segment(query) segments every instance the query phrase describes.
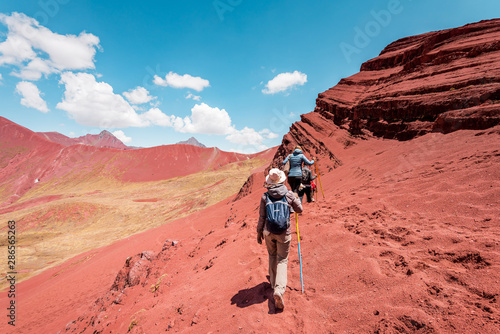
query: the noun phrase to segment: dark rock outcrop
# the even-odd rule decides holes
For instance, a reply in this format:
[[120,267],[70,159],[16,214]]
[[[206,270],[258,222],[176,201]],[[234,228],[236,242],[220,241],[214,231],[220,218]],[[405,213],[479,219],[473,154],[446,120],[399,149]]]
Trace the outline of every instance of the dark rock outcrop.
[[156,254],[151,251],[146,251],[131,257],[127,258],[124,266],[117,275],[113,284],[110,290],[121,291],[125,289],[125,288],[134,286],[140,284],[143,280],[149,276],[151,264],[151,261],[156,258]]

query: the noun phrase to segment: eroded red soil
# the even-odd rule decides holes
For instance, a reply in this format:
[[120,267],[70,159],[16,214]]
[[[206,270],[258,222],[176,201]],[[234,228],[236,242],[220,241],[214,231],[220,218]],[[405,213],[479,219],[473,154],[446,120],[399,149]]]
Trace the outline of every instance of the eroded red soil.
[[289,261],[289,279],[284,312],[275,313],[267,278],[267,252],[255,239],[258,201],[263,190],[264,172],[258,172],[246,195],[234,202],[230,199],[188,217],[79,256],[61,266],[49,270],[19,285],[19,333],[68,331],[81,332],[126,333],[130,327],[132,333],[171,332],[317,332],[380,333],[411,332],[442,333],[467,332],[494,333],[500,326],[498,302],[500,273],[499,238],[500,128],[487,131],[460,131],[449,134],[429,134],[409,142],[376,139],[356,140],[336,155],[343,165],[328,172],[332,162],[319,156],[325,198],[320,194],[316,203],[305,203],[305,213],[299,216],[305,293],[301,293],[296,238],[293,243]]

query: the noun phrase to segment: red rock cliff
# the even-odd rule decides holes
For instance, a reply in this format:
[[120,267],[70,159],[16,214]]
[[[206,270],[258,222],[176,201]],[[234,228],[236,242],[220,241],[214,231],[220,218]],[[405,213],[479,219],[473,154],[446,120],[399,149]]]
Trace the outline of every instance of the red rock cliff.
[[460,129],[485,129],[500,123],[500,18],[466,25],[462,27],[418,35],[401,39],[388,45],[379,56],[362,64],[360,72],[350,77],[343,79],[334,87],[318,95],[315,111],[338,125],[348,125],[351,133],[360,134],[368,130],[377,136],[402,140],[407,140],[432,131],[448,133]]
[[484,129],[500,124],[500,18],[466,25],[462,27],[403,38],[388,45],[379,56],[362,64],[360,72],[342,80],[335,86],[317,96],[315,111],[301,116],[301,121],[293,124],[275,155],[273,166],[280,166],[284,157],[291,152],[296,144],[301,144],[306,155],[320,157],[324,168],[331,169],[343,164],[338,153],[356,142],[360,137],[373,135],[390,139],[407,140],[432,132],[448,133],[460,129]]

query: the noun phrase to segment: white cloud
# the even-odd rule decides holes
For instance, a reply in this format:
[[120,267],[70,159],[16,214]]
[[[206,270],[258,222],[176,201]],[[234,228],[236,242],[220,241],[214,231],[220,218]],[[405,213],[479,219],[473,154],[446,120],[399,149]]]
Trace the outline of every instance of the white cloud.
[[187,88],[195,90],[199,92],[205,88],[210,86],[209,81],[200,77],[194,77],[188,74],[180,75],[176,73],[169,72],[164,79],[156,75],[155,74],[153,82],[157,85],[166,87],[169,86],[175,88]]
[[118,130],[111,133],[122,142],[125,143],[129,143],[133,140],[132,139],[131,137],[127,137],[122,130]]
[[303,86],[307,81],[307,75],[298,71],[294,71],[293,73],[287,72],[281,73],[276,76],[266,84],[266,88],[261,91],[265,94],[273,94],[285,91],[294,87],[298,85]]
[[153,83],[160,86],[166,86],[164,87],[168,86],[168,85],[165,80],[160,77],[156,75],[154,75],[154,78]]
[[65,91],[63,101],[57,104],[57,108],[68,112],[68,114],[80,124],[88,126],[94,126],[104,128],[111,128],[116,127],[120,128],[133,126],[138,127],[149,125],[149,122],[140,117],[128,102],[120,95],[114,93],[112,87],[108,84],[104,82],[97,82],[93,75],[86,73],[80,73],[64,72],[61,76],[61,83],[65,85]]
[[232,143],[243,145],[251,145],[255,146],[262,145],[263,140],[263,136],[253,129],[251,128],[245,127],[241,130],[235,130],[225,138]]
[[192,113],[190,117],[186,117],[183,119],[177,117],[174,124],[175,130],[179,132],[188,133],[213,134],[222,135],[231,133],[234,129],[231,123],[231,119],[225,109],[213,108],[204,103],[200,104],[196,104],[191,110]]
[[123,94],[128,101],[133,104],[142,104],[147,103],[156,98],[150,95],[149,96],[149,91],[143,87],[138,86],[134,89],[129,90],[128,92],[124,92]]
[[184,98],[188,99],[192,99],[196,101],[200,101],[201,97],[202,96],[197,96],[191,93],[190,93]]
[[17,72],[10,73],[15,76],[19,77],[24,80],[28,80],[35,81],[41,78],[42,74],[47,75],[53,72],[53,70],[50,65],[47,61],[40,58],[35,58],[26,65],[27,66],[22,67],[21,71],[17,73]]
[[33,108],[45,113],[49,111],[46,102],[41,98],[39,89],[36,85],[30,82],[23,81],[16,84],[16,92],[22,96],[20,104],[29,108]]
[[268,139],[273,139],[278,137],[279,136],[275,133],[272,133],[269,129],[265,129],[259,132],[259,134],[260,134],[264,137]]
[[268,147],[264,145],[260,145],[262,146],[249,146],[251,147],[245,146],[247,147],[239,146],[240,147],[230,149],[229,152],[231,152],[243,154],[252,154],[264,151],[264,150],[268,149]]
[[[172,126],[177,132],[222,135],[226,135],[225,139],[232,143],[241,146],[234,151],[242,152],[247,151],[257,152],[267,149],[267,146],[263,144],[263,140],[276,138],[278,135],[273,133],[269,130],[265,129],[259,132],[251,128],[246,127],[241,130],[237,130],[233,124],[229,115],[225,109],[214,108],[204,103],[194,105],[191,111],[191,116],[183,118],[172,116],[166,116],[158,110],[152,109],[143,115],[148,114],[147,119],[153,123],[159,125]],[[158,120],[162,121],[162,125]]]
[[60,35],[40,25],[36,20],[21,13],[14,12],[10,16],[0,13],[0,22],[8,28],[7,39],[0,44],[0,65],[12,65],[18,68],[19,72],[12,73],[26,80],[38,80],[44,74],[57,73],[66,70],[76,70],[95,69],[94,57],[99,46],[99,38],[92,34],[83,32],[78,35]]
[[277,137],[278,135],[271,132],[267,128],[259,132],[251,128],[245,127],[241,130],[235,130],[225,138],[232,143],[241,145],[238,149],[232,151],[243,153],[254,153],[262,151],[268,148],[264,143],[263,145],[264,138],[272,139]]
[[151,109],[147,111],[147,112],[140,115],[143,119],[155,125],[173,127],[177,118],[180,118],[178,117],[172,116],[168,116],[161,111],[160,109],[156,108],[151,108]]

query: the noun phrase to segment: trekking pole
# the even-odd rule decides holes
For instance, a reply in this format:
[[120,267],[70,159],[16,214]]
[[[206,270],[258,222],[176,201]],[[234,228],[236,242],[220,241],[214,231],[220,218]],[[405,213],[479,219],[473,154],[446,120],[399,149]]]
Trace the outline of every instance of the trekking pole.
[[321,182],[320,175],[316,161],[314,163],[316,168],[319,184],[320,185],[323,197],[324,199],[325,197],[322,186]]
[[303,280],[302,269],[301,255],[300,246],[299,225],[298,224],[298,216],[296,212],[295,213],[296,227],[297,231],[298,245],[299,258],[300,270],[301,283],[302,293],[304,292]]

